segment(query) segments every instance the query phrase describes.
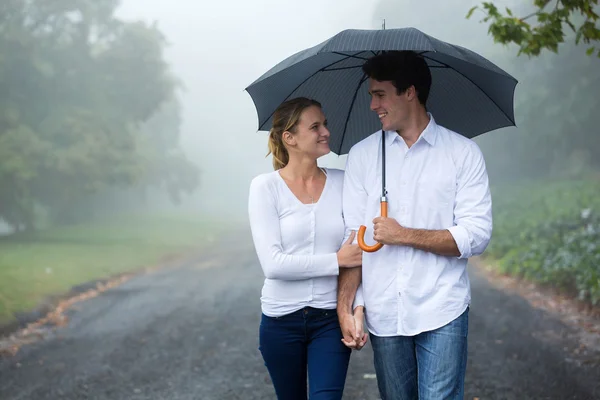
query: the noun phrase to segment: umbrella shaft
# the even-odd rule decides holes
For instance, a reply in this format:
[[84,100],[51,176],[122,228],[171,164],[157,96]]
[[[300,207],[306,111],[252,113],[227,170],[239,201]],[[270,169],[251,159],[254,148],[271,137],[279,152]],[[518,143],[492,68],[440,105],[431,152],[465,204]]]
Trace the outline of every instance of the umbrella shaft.
[[385,147],[385,132],[382,127],[382,142],[381,140],[382,146],[382,198],[386,197],[386,168]]

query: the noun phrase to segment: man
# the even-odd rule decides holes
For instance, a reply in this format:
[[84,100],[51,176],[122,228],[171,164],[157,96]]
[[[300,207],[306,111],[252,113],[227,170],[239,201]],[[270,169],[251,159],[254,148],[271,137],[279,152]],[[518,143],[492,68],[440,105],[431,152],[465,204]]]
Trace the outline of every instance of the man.
[[467,358],[468,313],[470,302],[470,284],[466,269],[468,257],[482,253],[488,245],[492,230],[491,199],[486,168],[481,151],[473,141],[437,124],[426,108],[432,76],[424,59],[412,51],[383,53],[368,60],[362,68],[369,78],[370,107],[380,118],[385,135],[388,218],[380,217],[381,177],[381,130],[375,133],[355,145],[349,152],[344,181],[343,208],[347,231],[357,230],[361,224],[367,227],[365,241],[371,245],[374,241],[385,244],[379,251],[364,254],[362,268],[344,270],[339,277],[338,313],[346,343],[358,348],[364,345],[361,320],[355,324],[352,316],[353,300],[362,290],[367,328],[370,333],[380,394],[383,400],[424,399],[463,399],[464,380]]

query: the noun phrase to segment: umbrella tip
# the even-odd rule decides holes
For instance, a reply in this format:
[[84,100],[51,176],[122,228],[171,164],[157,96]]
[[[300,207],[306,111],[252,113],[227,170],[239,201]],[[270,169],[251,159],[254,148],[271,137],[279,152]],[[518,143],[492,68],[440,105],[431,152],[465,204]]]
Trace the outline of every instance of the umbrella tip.
[[387,20],[383,19],[382,24],[382,30],[385,30],[386,28],[386,21]]

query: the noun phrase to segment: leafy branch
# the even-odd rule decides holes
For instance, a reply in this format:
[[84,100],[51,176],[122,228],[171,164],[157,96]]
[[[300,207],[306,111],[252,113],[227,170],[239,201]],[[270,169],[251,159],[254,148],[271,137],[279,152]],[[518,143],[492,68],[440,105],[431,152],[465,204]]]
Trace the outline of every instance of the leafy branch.
[[[506,8],[504,15],[493,2],[484,2],[480,5],[471,8],[465,17],[469,20],[476,10],[483,12],[485,16],[480,22],[490,23],[488,33],[492,35],[496,43],[508,44],[513,43],[519,46],[518,55],[539,56],[542,50],[547,49],[557,54],[559,44],[564,43],[567,29],[571,29],[575,34],[575,44],[584,43],[590,46],[585,53],[590,56],[595,53],[600,59],[600,28],[598,24],[599,15],[593,10],[598,4],[598,0],[534,0],[537,11],[520,18],[515,16],[511,9]],[[537,22],[527,22],[536,16]]]

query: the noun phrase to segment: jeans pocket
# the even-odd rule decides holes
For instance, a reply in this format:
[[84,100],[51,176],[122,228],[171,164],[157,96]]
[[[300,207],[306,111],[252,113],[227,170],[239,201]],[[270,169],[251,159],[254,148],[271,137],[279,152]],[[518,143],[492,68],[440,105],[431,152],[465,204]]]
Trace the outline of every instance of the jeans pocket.
[[337,311],[334,309],[330,310],[320,310],[314,315],[313,319],[317,321],[329,320],[336,319],[337,321]]

